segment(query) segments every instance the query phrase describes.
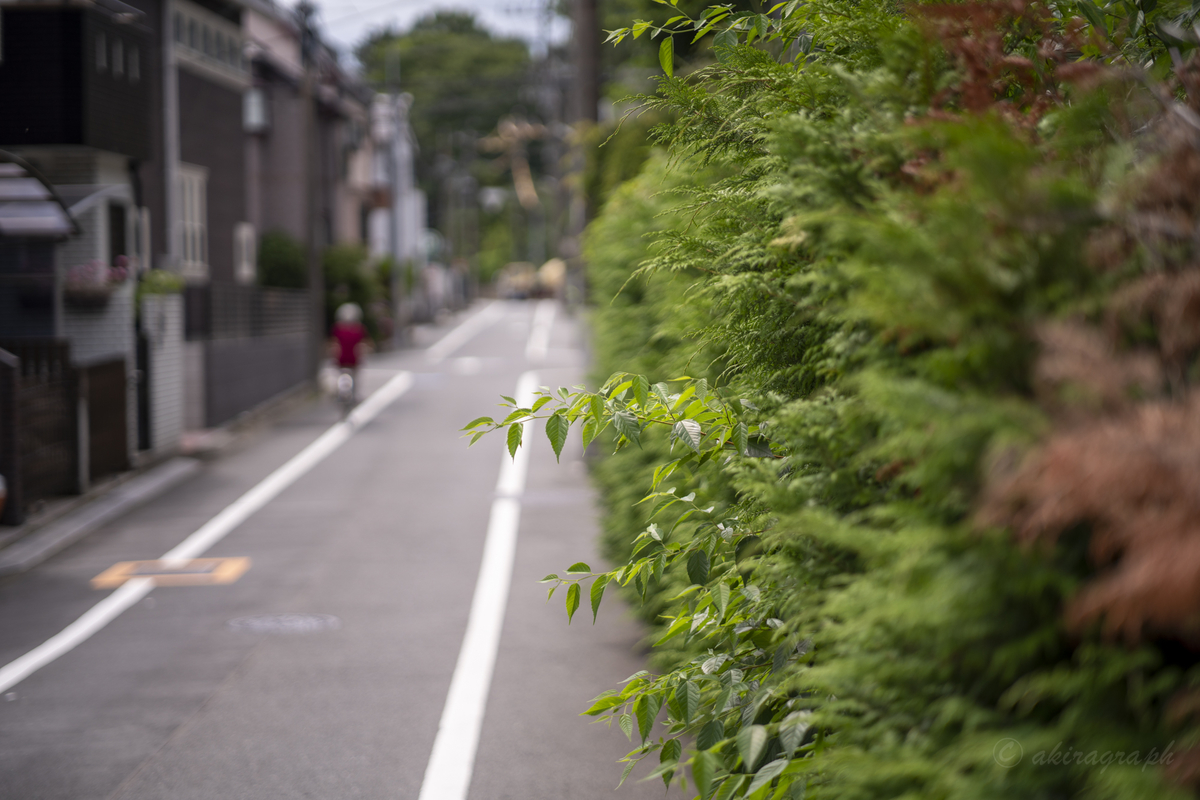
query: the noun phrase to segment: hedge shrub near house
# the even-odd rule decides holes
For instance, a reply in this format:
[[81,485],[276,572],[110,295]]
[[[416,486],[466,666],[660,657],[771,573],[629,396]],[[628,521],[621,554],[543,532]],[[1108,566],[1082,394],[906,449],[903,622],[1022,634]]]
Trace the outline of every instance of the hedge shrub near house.
[[664,780],[686,779],[701,798],[1189,797],[1200,777],[1195,721],[1200,583],[1200,423],[1192,385],[1200,372],[1200,80],[1193,10],[1174,4],[1115,5],[982,2],[900,9],[887,2],[782,3],[781,18],[739,14],[667,23],[691,31],[713,22],[718,62],[685,78],[666,78],[656,101],[679,121],[658,130],[676,168],[664,179],[659,161],[613,196],[589,238],[601,365],[619,372],[597,392],[556,392],[498,422],[476,420],[471,431],[500,428],[542,416],[556,450],[572,424],[589,440],[608,430],[620,450],[599,469],[610,507],[623,510],[608,519],[609,550],[626,558],[616,570],[597,574],[581,563],[547,579],[573,613],[615,583],[631,589],[658,626],[656,673],[640,673],[597,700],[588,713],[612,717],[634,743],[628,766],[647,757]]

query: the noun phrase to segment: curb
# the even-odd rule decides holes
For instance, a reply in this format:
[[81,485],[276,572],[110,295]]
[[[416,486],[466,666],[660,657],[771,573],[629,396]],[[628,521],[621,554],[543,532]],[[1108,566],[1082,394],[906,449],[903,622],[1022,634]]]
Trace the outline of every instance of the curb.
[[0,576],[14,575],[32,568],[111,521],[163,494],[199,471],[201,464],[197,459],[176,457],[120,484],[92,502],[49,523],[0,551]]

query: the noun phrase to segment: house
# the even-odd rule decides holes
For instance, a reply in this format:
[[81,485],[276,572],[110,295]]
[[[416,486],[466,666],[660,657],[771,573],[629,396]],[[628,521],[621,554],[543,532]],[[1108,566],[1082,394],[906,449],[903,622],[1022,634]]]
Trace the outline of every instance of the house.
[[[119,454],[95,464],[108,472],[177,451],[183,430],[214,427],[313,378],[323,349],[323,301],[318,269],[307,289],[264,287],[257,282],[257,242],[263,231],[284,230],[318,252],[336,242],[368,243],[370,219],[381,195],[372,169],[374,141],[369,134],[373,96],[340,68],[335,53],[312,32],[307,16],[263,0],[70,0],[64,3],[17,0],[0,6],[0,147],[22,163],[71,220],[71,231],[35,240],[6,234],[0,221],[0,312],[0,344],[32,354],[57,352],[77,393],[86,370],[92,388],[121,398],[104,402],[108,415],[81,440],[77,424],[75,448],[80,453],[102,441]],[[138,295],[149,269],[176,276],[184,284],[180,294]],[[93,479],[87,458],[76,458],[77,490]]]

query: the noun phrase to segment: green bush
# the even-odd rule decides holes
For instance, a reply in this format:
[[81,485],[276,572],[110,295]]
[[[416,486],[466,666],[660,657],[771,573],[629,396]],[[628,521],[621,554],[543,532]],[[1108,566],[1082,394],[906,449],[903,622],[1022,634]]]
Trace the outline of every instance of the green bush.
[[715,11],[717,63],[684,79],[666,77],[651,104],[672,114],[656,133],[676,167],[653,157],[639,177],[616,191],[588,235],[599,367],[615,373],[596,391],[557,391],[499,421],[475,420],[474,433],[508,427],[510,448],[521,444],[516,424],[537,416],[557,451],[571,426],[617,449],[597,470],[607,501],[606,548],[619,566],[607,572],[579,564],[545,581],[564,594],[569,617],[616,583],[654,624],[655,667],[598,698],[588,714],[613,718],[634,744],[627,767],[647,758],[664,781],[685,779],[707,798],[1190,797],[1200,775],[1195,618],[1200,589],[1194,522],[1200,512],[1200,397],[1192,387],[1200,375],[1200,240],[1200,79],[1192,10],[1171,2],[1139,7],[985,2],[898,8],[888,2],[817,0],[781,4],[779,18]]
[[357,304],[364,312],[363,322],[372,338],[378,339],[380,335],[380,301],[386,297],[377,264],[372,266],[366,249],[358,245],[336,245],[325,250],[322,257],[322,264],[324,272],[326,325],[328,329],[334,324],[336,308],[348,301]]
[[151,295],[174,294],[182,293],[185,287],[185,280],[178,274],[159,269],[153,269],[144,273],[140,278],[138,285],[138,295]]
[[307,264],[303,245],[285,232],[275,230],[265,232],[260,239],[258,255],[258,272],[259,282],[262,286],[285,288],[304,288],[308,285]]

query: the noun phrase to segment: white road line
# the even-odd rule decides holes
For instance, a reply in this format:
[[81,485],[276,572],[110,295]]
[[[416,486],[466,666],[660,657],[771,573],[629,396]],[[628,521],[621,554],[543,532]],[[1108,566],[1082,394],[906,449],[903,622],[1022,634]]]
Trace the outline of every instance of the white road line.
[[[514,561],[521,506],[519,497],[525,484],[530,449],[528,439],[514,459],[504,458],[491,511],[482,560],[465,634],[418,800],[466,800],[502,628]],[[519,406],[530,406],[537,384],[537,372],[526,372],[520,377],[515,394]],[[529,432],[530,424],[525,422],[525,432]]]
[[548,351],[552,327],[557,305],[556,300],[544,299],[537,304],[525,353],[527,359],[535,363],[539,363],[545,360]]
[[427,360],[432,363],[439,363],[503,316],[503,306],[499,303],[493,301],[445,335],[442,339],[427,348],[426,355]]
[[[344,420],[335,425],[162,557],[166,561],[181,561],[198,557],[338,448],[358,430],[409,389],[413,385],[412,374],[405,372],[397,375],[365,400]],[[52,638],[0,669],[0,693],[5,691],[82,643],[148,594],[154,586],[152,580],[140,578],[128,581]]]

